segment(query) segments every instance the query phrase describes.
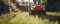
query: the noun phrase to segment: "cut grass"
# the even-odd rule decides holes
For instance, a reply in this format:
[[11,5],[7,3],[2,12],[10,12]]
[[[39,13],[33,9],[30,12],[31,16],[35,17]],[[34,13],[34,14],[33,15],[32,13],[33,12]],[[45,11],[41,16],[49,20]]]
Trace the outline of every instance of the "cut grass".
[[[55,24],[58,22],[54,23],[53,21],[51,22],[49,22],[49,19],[44,19],[43,21],[40,17],[40,19],[37,18],[39,17],[35,18],[31,16],[29,16],[27,12],[22,13],[21,15],[19,15],[13,19],[12,18],[11,23],[16,24],[52,24],[50,23]],[[26,17],[26,15],[27,15],[27,16]]]
[[[11,12],[11,13],[0,16],[2,17],[2,19],[0,18],[1,23],[0,21],[0,23],[3,24],[55,24],[53,23],[58,24],[58,21],[55,22],[51,21],[53,22],[49,22],[49,19],[45,19],[43,20],[40,18],[39,20],[37,16],[37,18],[32,17],[34,16],[29,16],[27,12],[19,13],[21,12]],[[16,17],[14,19],[13,16],[15,13],[16,15]],[[8,14],[8,18],[7,16]],[[24,13],[25,13],[25,14],[24,15]]]
[[60,16],[60,12],[46,12],[47,15],[59,16]]
[[[45,19],[43,20],[40,18],[39,20],[37,16],[37,18],[32,17],[34,16],[30,16],[29,17],[28,12],[22,12],[21,14],[20,10],[16,9],[17,7],[13,4],[11,2],[12,9],[19,12],[12,12],[5,14],[1,15],[0,18],[0,24],[58,24],[58,21],[54,22],[53,21],[51,22],[50,23],[49,19]],[[11,4],[9,3],[8,3],[9,5]],[[14,7],[13,8],[13,6],[14,6]]]

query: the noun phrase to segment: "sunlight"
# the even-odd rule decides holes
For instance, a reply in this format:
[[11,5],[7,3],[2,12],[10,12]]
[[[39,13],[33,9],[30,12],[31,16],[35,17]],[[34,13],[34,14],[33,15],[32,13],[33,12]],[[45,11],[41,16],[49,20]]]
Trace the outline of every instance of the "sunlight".
[[[28,2],[33,3],[33,0],[23,0],[24,2]],[[15,1],[22,2],[22,0],[21,0],[17,0]]]

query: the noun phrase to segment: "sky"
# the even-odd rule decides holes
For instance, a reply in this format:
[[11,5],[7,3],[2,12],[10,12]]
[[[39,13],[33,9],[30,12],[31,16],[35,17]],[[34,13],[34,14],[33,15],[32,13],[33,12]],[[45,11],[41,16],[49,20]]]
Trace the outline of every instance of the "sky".
[[[29,2],[33,3],[33,0],[28,1],[30,0],[24,0],[24,2]],[[18,2],[22,2],[22,0],[18,0]]]

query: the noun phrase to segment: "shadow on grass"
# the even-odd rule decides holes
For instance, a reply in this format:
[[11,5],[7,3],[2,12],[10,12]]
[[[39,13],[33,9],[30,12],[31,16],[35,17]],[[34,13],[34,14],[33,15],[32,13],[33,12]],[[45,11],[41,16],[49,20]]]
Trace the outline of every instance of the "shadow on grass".
[[44,17],[44,18],[49,19],[50,23],[52,20],[53,22],[58,21],[59,23],[60,24],[60,16],[55,16],[51,15],[47,15],[45,16]]

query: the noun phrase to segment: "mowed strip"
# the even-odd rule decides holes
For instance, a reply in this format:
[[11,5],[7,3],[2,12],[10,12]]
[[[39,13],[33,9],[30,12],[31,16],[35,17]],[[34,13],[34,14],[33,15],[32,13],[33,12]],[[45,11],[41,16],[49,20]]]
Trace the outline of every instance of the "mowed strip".
[[60,16],[60,12],[46,12],[46,15],[51,15],[56,16]]

